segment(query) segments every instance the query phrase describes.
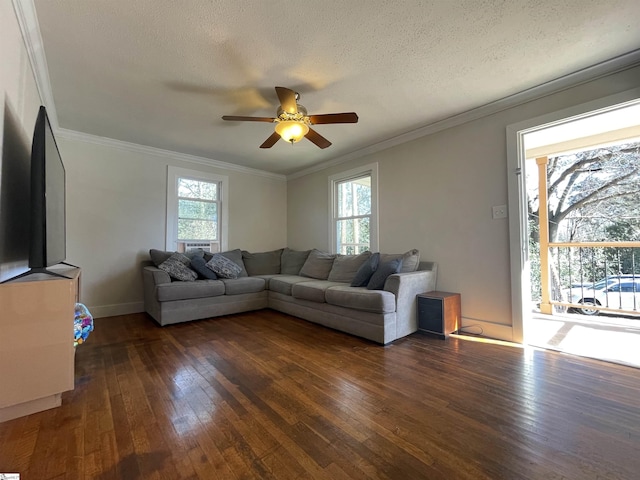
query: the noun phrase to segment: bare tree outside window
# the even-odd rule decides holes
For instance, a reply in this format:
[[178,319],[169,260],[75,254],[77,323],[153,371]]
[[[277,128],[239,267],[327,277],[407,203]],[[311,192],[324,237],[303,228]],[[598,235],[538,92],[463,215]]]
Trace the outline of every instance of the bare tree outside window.
[[[549,242],[589,242],[640,241],[640,142],[613,145],[567,155],[549,156],[547,166],[548,192]],[[569,278],[567,271],[577,272],[580,266],[580,276],[583,281],[595,282],[606,275],[619,274],[640,274],[640,253],[636,247],[614,252],[603,250],[591,253],[602,258],[574,258],[560,259],[551,252],[552,261],[558,270],[554,281],[559,282],[561,278]],[[529,220],[529,245],[531,264],[532,300],[540,299],[539,229],[538,222],[540,205],[537,187],[537,169],[527,168],[527,185]],[[565,288],[569,285],[556,285],[555,287]]]

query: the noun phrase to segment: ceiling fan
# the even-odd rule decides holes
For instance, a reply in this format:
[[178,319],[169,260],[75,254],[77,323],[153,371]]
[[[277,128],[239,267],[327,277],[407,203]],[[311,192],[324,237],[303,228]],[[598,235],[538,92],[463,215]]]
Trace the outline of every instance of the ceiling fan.
[[271,148],[280,138],[292,144],[296,143],[305,137],[320,148],[324,149],[332,145],[329,141],[310,127],[310,125],[321,124],[358,123],[358,117],[356,113],[352,112],[312,115],[308,115],[305,107],[297,103],[300,94],[284,87],[275,87],[281,106],[277,109],[277,117],[223,116],[222,120],[233,121],[248,121],[276,123],[275,131],[259,148]]

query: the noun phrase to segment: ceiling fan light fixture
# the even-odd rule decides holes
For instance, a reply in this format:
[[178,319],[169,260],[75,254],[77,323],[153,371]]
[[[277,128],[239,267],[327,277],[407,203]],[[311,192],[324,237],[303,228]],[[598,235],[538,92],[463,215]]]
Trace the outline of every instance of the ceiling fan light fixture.
[[282,139],[289,143],[298,143],[309,131],[309,126],[302,121],[290,120],[284,120],[277,123],[274,130],[280,135]]

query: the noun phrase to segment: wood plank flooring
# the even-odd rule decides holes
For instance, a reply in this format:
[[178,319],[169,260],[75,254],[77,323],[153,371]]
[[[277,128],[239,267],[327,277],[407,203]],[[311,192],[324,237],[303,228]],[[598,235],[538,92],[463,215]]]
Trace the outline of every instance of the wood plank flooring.
[[640,479],[640,369],[555,353],[450,338],[446,341],[416,334],[384,347],[269,310],[159,328],[145,313],[97,320],[88,342],[77,349],[75,390],[64,394],[62,407],[0,424],[0,472],[20,472],[22,480],[73,479],[405,479]]

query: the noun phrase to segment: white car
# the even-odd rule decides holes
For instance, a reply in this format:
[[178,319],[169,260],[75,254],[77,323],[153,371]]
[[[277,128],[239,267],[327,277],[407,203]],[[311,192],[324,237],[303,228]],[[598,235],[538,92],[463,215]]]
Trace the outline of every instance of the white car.
[[612,309],[618,309],[640,313],[640,275],[634,278],[608,279],[597,282],[592,285],[585,285],[571,288],[566,291],[568,299],[571,303],[580,304],[584,307],[575,309],[584,315],[597,315],[601,310],[587,307],[595,305]]

